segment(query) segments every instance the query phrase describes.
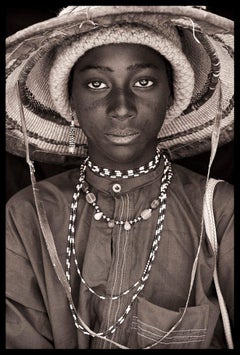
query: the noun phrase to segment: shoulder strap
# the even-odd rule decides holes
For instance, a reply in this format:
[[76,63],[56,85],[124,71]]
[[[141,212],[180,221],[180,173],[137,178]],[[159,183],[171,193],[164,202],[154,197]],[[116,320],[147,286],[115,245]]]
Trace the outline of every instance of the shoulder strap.
[[213,276],[216,290],[219,302],[224,328],[225,335],[226,337],[227,345],[229,349],[233,349],[233,343],[230,324],[228,313],[224,299],[222,295],[218,278],[217,269],[217,264],[218,244],[217,237],[213,207],[213,196],[215,187],[217,183],[223,181],[210,178],[207,184],[204,200],[203,213],[204,223],[207,236],[209,238],[214,254],[215,261],[214,272]]
[[58,256],[52,232],[48,222],[47,216],[43,201],[41,197],[40,190],[38,189],[34,172],[35,171],[33,163],[30,159],[28,141],[27,133],[26,124],[23,107],[20,99],[19,82],[17,82],[17,89],[19,105],[20,114],[26,150],[26,160],[28,164],[29,168],[32,187],[35,204],[38,218],[40,226],[53,267],[59,280],[62,285],[66,295],[79,321],[85,329],[92,337],[96,337],[101,338],[123,349],[128,349],[127,347],[107,338],[100,333],[96,333],[90,329],[80,316],[75,306],[72,298],[71,289],[67,279],[60,260]]

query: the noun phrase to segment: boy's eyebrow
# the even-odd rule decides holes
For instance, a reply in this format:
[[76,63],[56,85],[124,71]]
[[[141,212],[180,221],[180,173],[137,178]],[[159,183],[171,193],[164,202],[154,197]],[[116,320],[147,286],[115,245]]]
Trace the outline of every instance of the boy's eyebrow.
[[147,68],[151,68],[159,70],[161,69],[156,65],[151,63],[138,63],[136,64],[131,65],[128,67],[127,68],[128,71],[132,70],[143,69]]
[[92,65],[88,65],[84,66],[84,67],[80,69],[80,73],[81,72],[93,69],[97,70],[106,71],[112,72],[114,71],[110,68],[106,66]]
[[[161,69],[156,65],[151,63],[135,63],[137,64],[133,64],[127,67],[127,71],[132,71],[140,69],[151,68],[159,70]],[[104,71],[114,72],[114,70],[107,66],[93,65],[87,65],[80,69],[80,73],[81,72],[93,69],[97,70]]]

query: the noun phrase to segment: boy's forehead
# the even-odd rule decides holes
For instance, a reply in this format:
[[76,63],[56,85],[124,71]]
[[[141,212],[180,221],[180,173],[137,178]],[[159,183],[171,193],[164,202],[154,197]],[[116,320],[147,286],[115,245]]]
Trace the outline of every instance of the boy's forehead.
[[88,68],[92,65],[97,66],[103,63],[108,63],[112,64],[116,63],[121,64],[126,64],[128,65],[127,69],[130,70],[130,69],[147,68],[159,69],[165,61],[163,57],[159,53],[153,49],[145,45],[135,44],[122,43],[118,44],[112,44],[104,45],[93,48],[89,50],[77,60],[78,67],[81,66]]

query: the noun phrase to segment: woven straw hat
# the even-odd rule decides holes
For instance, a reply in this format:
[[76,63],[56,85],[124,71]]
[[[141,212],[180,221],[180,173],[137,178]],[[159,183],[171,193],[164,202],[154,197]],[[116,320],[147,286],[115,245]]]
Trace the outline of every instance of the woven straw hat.
[[[69,6],[55,18],[31,26],[7,38],[6,43],[6,148],[9,153],[25,157],[25,147],[20,113],[22,105],[25,119],[30,150],[30,158],[44,162],[62,163],[64,156],[68,156],[70,111],[67,88],[69,74],[76,60],[90,48],[109,43],[136,43],[148,45],[163,54],[172,65],[173,71],[174,103],[169,109],[158,137],[160,145],[170,150],[173,159],[190,156],[209,150],[214,121],[219,111],[222,111],[219,146],[233,140],[233,94],[234,90],[233,21],[208,12],[205,9],[189,6]],[[76,146],[75,155],[81,157],[86,156],[87,140],[78,124],[76,130]]]

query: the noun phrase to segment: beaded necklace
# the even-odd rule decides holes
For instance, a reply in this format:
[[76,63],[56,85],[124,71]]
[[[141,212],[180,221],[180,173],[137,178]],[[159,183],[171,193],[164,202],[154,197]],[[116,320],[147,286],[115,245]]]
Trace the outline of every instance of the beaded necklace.
[[163,198],[162,193],[155,199],[151,202],[150,207],[151,208],[145,209],[140,213],[140,216],[133,218],[135,219],[129,220],[118,220],[108,217],[102,212],[100,208],[97,204],[96,201],[96,197],[93,193],[89,191],[89,187],[84,180],[83,184],[82,189],[86,194],[86,201],[94,207],[96,211],[94,215],[94,219],[97,220],[101,220],[101,219],[106,222],[109,228],[113,228],[115,224],[116,225],[123,225],[124,229],[127,231],[131,229],[133,224],[134,224],[141,221],[142,220],[146,220],[150,218],[152,214],[152,211],[158,207],[160,203],[160,202]]
[[[109,228],[113,228],[115,224],[118,225],[123,225],[125,230],[131,230],[132,225],[142,220],[146,220],[150,218],[152,214],[152,211],[158,207],[162,198],[161,193],[156,200],[155,198],[150,204],[150,208],[143,210],[139,216],[131,220],[127,220],[123,221],[114,219],[106,216],[101,210],[96,201],[96,197],[93,193],[89,191],[89,186],[83,177],[81,190],[86,193],[86,201],[94,207],[96,211],[94,215],[95,220],[104,220],[107,224]],[[111,170],[93,165],[89,158],[87,161],[87,165],[91,171],[100,176],[106,176],[112,178],[127,178],[140,176],[142,174],[146,174],[155,169],[159,165],[161,156],[159,148],[157,152],[153,160],[152,160],[146,165],[138,168],[134,170],[127,170],[123,171],[117,170]]]
[[[137,288],[123,314],[118,318],[116,322],[109,327],[103,332],[98,333],[99,336],[105,336],[110,333],[114,333],[119,325],[123,323],[131,309],[133,303],[138,295],[143,289],[150,274],[150,272],[159,244],[161,237],[161,232],[163,228],[163,223],[165,216],[167,193],[167,189],[170,183],[173,174],[171,164],[163,153],[164,165],[164,169],[161,181],[160,193],[161,199],[157,224],[153,241],[147,262],[140,279],[136,282],[128,289],[118,295],[112,296],[103,296],[96,293],[87,283],[83,278],[77,262],[75,246],[75,224],[77,208],[81,189],[85,180],[85,176],[86,164],[89,158],[87,158],[80,168],[80,173],[79,182],[76,187],[76,191],[74,192],[71,207],[67,250],[66,265],[66,276],[71,290],[70,280],[71,252],[73,255],[76,269],[81,281],[89,291],[99,298],[105,300],[115,300],[127,294],[135,288]],[[91,335],[86,329],[85,327],[80,324],[78,316],[74,309],[73,303],[69,302],[70,308],[76,328],[83,332],[84,334]]]
[[149,162],[145,165],[141,166],[140,167],[136,169],[122,170],[117,170],[100,167],[98,165],[94,165],[89,158],[87,161],[87,165],[90,170],[95,174],[104,177],[108,177],[113,179],[122,178],[124,179],[133,177],[137,177],[143,174],[146,174],[153,170],[158,166],[160,161],[161,153],[159,148],[157,148],[157,151],[155,157]]

